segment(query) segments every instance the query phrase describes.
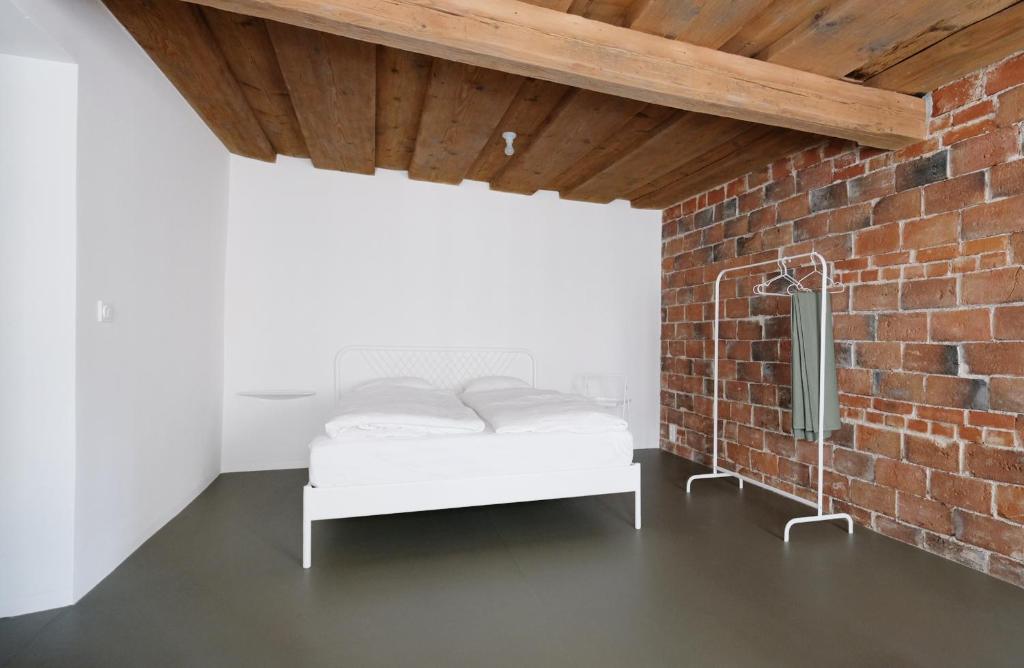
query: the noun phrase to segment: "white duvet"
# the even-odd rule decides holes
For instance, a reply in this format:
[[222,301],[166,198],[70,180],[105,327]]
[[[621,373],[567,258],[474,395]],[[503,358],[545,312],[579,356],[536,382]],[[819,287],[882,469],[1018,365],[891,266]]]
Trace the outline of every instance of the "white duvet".
[[464,434],[484,431],[485,424],[474,411],[462,403],[456,395],[444,390],[388,385],[359,388],[345,393],[340,398],[336,410],[336,416],[325,425],[326,434],[333,439],[352,431],[384,437],[395,437],[440,434]]
[[557,432],[582,433],[596,433],[612,431],[625,431],[628,426],[626,421],[602,405],[584,396],[531,388],[509,388],[505,389],[463,393],[462,401],[489,423],[496,433]]

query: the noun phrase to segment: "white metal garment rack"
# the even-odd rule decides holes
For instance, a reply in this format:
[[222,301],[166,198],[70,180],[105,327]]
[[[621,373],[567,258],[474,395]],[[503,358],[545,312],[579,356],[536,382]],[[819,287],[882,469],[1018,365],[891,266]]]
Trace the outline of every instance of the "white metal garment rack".
[[[720,307],[720,284],[726,273],[777,263],[783,270],[809,265],[805,263],[798,265],[794,262],[810,260],[811,265],[821,273],[820,343],[817,442],[818,457],[817,474],[817,515],[791,519],[785,526],[784,541],[788,542],[792,526],[797,524],[846,519],[849,533],[853,534],[853,521],[851,515],[844,513],[825,514],[823,494],[825,370],[826,299],[829,283],[833,283],[831,267],[820,253],[812,252],[727,268],[718,273],[714,288],[714,352],[713,375],[714,392],[713,401],[713,462],[711,473],[693,475],[687,480],[686,492],[690,493],[692,482],[697,479],[736,477],[742,490],[744,478],[737,473],[719,468],[718,461],[719,429],[719,339]],[[761,294],[793,294],[789,291],[782,293],[765,292]]]

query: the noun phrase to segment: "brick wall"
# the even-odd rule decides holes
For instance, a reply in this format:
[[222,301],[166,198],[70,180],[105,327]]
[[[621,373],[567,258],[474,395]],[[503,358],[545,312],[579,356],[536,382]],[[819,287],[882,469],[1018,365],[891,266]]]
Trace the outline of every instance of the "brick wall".
[[[721,268],[815,249],[833,261],[848,290],[834,297],[837,362],[844,428],[833,436],[826,455],[825,492],[832,510],[850,512],[861,525],[1024,586],[1024,319],[1024,122],[1024,52],[933,92],[930,138],[916,145],[890,153],[830,140],[683,202],[664,211],[661,446],[703,464],[710,461],[713,280]],[[722,417],[724,466],[804,498],[814,499],[816,444],[791,435],[788,298],[752,296],[752,288],[764,275],[737,276],[722,283]],[[680,426],[675,442],[669,441],[669,423]]]

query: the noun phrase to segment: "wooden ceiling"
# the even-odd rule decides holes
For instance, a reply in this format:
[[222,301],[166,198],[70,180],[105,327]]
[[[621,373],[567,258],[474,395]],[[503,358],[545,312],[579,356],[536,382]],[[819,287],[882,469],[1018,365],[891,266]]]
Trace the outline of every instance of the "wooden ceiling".
[[[492,189],[525,194],[554,189],[564,198],[602,203],[624,198],[641,208],[662,208],[820,140],[819,136],[795,130],[688,111],[426,55],[177,0],[103,0],[232,153],[272,161],[278,154],[308,158],[319,168],[371,174],[376,167],[408,171],[410,178],[452,184],[468,179],[488,182]],[[1024,3],[1011,0],[546,0],[526,0],[532,5],[869,87],[912,94],[923,93],[1024,47]],[[502,131],[516,131],[515,156],[505,156]]]

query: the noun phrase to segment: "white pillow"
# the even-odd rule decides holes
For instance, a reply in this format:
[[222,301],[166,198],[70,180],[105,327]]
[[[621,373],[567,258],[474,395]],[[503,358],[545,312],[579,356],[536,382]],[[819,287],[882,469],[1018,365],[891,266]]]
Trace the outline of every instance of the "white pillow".
[[354,386],[351,390],[360,390],[379,387],[402,387],[418,389],[435,389],[434,385],[425,379],[417,377],[393,377],[391,378],[383,378],[367,381]]
[[530,388],[529,384],[521,379],[508,376],[490,376],[473,379],[466,384],[463,390],[465,393],[505,389],[516,388]]

